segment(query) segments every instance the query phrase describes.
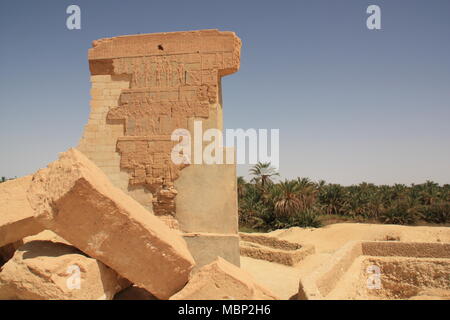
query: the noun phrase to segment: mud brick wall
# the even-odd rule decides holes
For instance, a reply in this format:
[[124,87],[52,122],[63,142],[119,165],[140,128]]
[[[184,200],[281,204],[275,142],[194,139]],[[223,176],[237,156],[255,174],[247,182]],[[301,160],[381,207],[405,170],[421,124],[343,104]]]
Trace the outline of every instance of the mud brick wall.
[[186,239],[192,250],[207,250],[201,256],[197,255],[199,265],[203,264],[219,255],[239,265],[239,252],[237,230],[236,174],[234,165],[218,165],[211,169],[206,165],[175,165],[170,158],[171,150],[176,143],[170,140],[172,132],[179,128],[188,129],[193,137],[193,120],[202,121],[203,129],[214,128],[223,129],[222,113],[221,78],[239,70],[241,41],[233,32],[223,32],[216,30],[197,31],[133,35],[102,39],[93,42],[93,46],[89,51],[89,62],[92,86],[91,114],[78,148],[100,167],[115,185],[128,193],[151,212],[159,216],[170,225],[186,233]]

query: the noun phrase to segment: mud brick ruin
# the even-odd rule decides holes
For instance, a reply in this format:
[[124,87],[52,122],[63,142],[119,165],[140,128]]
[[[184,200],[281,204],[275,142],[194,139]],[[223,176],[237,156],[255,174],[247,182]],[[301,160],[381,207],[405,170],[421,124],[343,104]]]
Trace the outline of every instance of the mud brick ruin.
[[235,164],[198,165],[175,165],[171,159],[172,148],[178,142],[170,141],[173,130],[180,128],[189,130],[193,138],[193,121],[202,121],[203,130],[214,128],[223,129],[221,86],[221,78],[239,70],[241,41],[233,32],[221,32],[217,30],[197,31],[123,36],[97,40],[89,51],[89,62],[92,86],[91,113],[78,148],[105,173],[113,184],[135,199],[149,211],[160,217],[171,227],[181,230],[198,267],[211,262],[219,255],[239,267],[239,246]]

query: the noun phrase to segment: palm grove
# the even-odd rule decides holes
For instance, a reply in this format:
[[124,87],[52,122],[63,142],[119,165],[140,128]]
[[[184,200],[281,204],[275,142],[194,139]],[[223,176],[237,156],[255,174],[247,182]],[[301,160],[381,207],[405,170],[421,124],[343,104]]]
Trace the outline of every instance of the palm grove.
[[419,222],[434,223],[450,223],[450,184],[441,185],[431,181],[420,184],[408,186],[402,184],[388,185],[376,185],[364,182],[358,185],[346,186],[328,183],[324,181],[314,182],[307,178],[300,178],[274,182],[274,178],[279,175],[269,163],[259,163],[249,170],[252,177],[249,183],[242,177],[237,178],[240,227],[244,230],[255,230],[264,231],[295,226],[304,227],[320,227],[322,223],[331,217],[336,217],[342,220],[349,220],[361,222],[377,222],[391,224],[415,224]]

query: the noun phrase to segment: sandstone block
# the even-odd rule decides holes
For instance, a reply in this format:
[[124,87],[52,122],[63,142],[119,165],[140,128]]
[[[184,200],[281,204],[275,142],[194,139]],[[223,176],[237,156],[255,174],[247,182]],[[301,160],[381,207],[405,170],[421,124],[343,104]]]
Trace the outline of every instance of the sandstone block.
[[[237,234],[238,230],[236,178],[236,166],[228,164],[214,164],[210,165],[204,164],[202,165],[191,165],[183,169],[182,173],[174,184],[179,193],[176,199],[176,217],[180,223],[180,228],[185,232],[201,232]],[[203,200],[208,198],[208,202]]]
[[27,176],[8,181],[0,184],[0,247],[12,243],[16,242],[27,236],[39,233],[43,228],[41,225],[37,223],[33,216],[34,212],[27,199],[27,190],[30,185],[33,176]]
[[135,286],[131,286],[127,288],[120,292],[115,295],[114,300],[157,300],[153,295],[144,289]]
[[37,218],[42,224],[90,256],[101,261],[138,286],[144,288],[160,299],[168,298],[184,286],[194,265],[194,261],[181,236],[169,228],[155,216],[151,214],[137,202],[119,189],[113,186],[101,170],[76,149],[72,149],[61,154],[59,159],[38,172],[34,175],[28,196]]
[[31,241],[17,249],[12,259],[4,265],[0,274],[0,299],[53,300],[65,300],[80,299],[84,300],[99,299],[112,299],[115,293],[129,285],[128,281],[122,278],[114,271],[102,263],[85,255],[75,248],[66,244],[43,241]]
[[218,257],[220,257],[233,264],[239,267],[240,266],[239,243],[239,236],[234,234],[196,233],[184,233],[183,236],[187,244],[189,250],[195,259],[196,265],[194,270],[212,262]]
[[70,243],[50,230],[45,230],[35,235],[30,236],[23,238],[21,242],[24,244],[34,241],[43,241],[57,243],[62,243],[67,245],[71,245]]
[[245,300],[279,300],[275,295],[255,282],[253,278],[249,274],[232,264],[219,257],[213,262],[200,268],[198,272],[194,273],[186,286],[179,292],[170,298],[172,300],[224,300],[228,299]]
[[[79,149],[107,175],[111,182],[140,203],[144,208],[158,216],[171,227],[187,233],[202,233],[206,236],[185,237],[189,249],[194,257],[198,267],[211,262],[219,255],[239,266],[238,220],[235,165],[176,165],[170,160],[174,143],[169,138],[174,129],[186,129],[194,135],[194,121],[200,121],[204,130],[211,128],[223,130],[223,118],[221,92],[221,78],[239,70],[241,42],[235,33],[215,30],[201,30],[196,31],[132,35],[96,40],[89,52],[89,63],[92,85],[91,116],[88,124],[98,128],[94,135],[85,134],[80,142]],[[168,197],[164,192],[173,186],[177,192],[177,197]]]
[[9,260],[12,258],[17,248],[24,244],[22,240],[16,242],[8,244],[2,247],[0,247],[0,268]]

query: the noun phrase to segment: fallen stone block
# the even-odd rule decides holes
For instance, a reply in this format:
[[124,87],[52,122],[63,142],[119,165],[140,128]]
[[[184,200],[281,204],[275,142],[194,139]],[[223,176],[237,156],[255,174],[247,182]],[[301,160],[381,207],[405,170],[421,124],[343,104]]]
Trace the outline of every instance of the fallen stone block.
[[182,236],[186,242],[189,250],[195,259],[196,265],[193,272],[199,269],[203,266],[215,261],[218,256],[239,267],[240,265],[240,256],[236,252],[236,248],[239,248],[239,236],[232,234],[197,233],[184,233]]
[[170,300],[262,300],[279,300],[276,296],[268,290],[257,284],[252,277],[252,276],[234,265],[219,257],[213,262],[204,266],[194,273],[186,286],[179,292],[170,298]]
[[133,285],[129,287],[116,294],[113,300],[157,300],[153,295],[144,289],[143,289]]
[[3,266],[6,262],[12,258],[17,248],[23,245],[23,241],[16,241],[18,242],[11,243],[6,245],[2,247],[0,247],[0,267]]
[[50,230],[45,230],[35,235],[29,236],[22,239],[23,244],[25,244],[32,241],[48,241],[57,243],[61,243],[69,245],[71,245],[70,243]]
[[32,180],[32,176],[26,176],[16,179],[10,180],[0,184],[0,247],[19,241],[23,238],[30,235],[36,234],[42,231],[43,227],[36,222],[34,218],[34,213],[27,199],[27,190]]
[[128,281],[122,278],[114,271],[102,263],[85,255],[74,247],[64,244],[45,241],[32,241],[18,248],[13,257],[4,265],[0,274],[0,299],[49,300],[67,300],[80,299],[84,300],[101,299],[112,299],[115,294],[130,284]]
[[190,272],[194,265],[194,261],[182,237],[149,212],[136,201],[117,188],[113,186],[103,172],[78,150],[72,149],[60,155],[59,159],[35,174],[27,196],[39,222],[90,256],[100,260],[136,285],[145,289],[161,300],[168,298],[182,288],[188,280]]

